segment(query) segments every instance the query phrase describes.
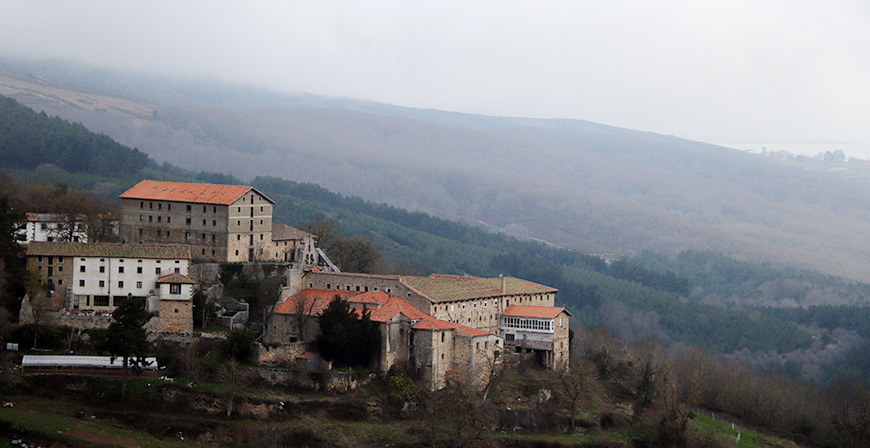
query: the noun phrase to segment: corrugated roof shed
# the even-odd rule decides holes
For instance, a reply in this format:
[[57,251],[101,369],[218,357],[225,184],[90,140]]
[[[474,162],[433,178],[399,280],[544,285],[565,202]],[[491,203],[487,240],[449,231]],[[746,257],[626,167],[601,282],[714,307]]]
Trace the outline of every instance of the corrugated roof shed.
[[[22,367],[52,366],[73,367],[96,367],[119,368],[123,368],[123,358],[115,358],[113,363],[111,357],[105,356],[77,356],[55,355],[24,355],[22,359]],[[154,370],[158,368],[157,360],[155,357],[145,358],[149,364],[142,368]]]

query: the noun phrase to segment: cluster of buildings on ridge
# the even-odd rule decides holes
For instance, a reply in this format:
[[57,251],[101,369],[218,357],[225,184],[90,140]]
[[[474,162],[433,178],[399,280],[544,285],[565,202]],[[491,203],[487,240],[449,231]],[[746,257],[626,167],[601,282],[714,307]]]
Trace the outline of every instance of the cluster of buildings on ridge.
[[28,227],[27,265],[41,272],[49,288],[50,308],[69,314],[108,314],[127,296],[143,299],[158,318],[148,324],[151,331],[192,332],[192,296],[197,282],[189,276],[191,262],[234,263],[268,261],[288,264],[288,283],[266,327],[265,341],[296,345],[314,340],[319,330],[318,314],[336,295],[347,301],[355,310],[368,310],[381,329],[379,369],[385,372],[396,365],[414,370],[435,387],[441,387],[452,375],[483,383],[495,363],[501,363],[507,353],[525,353],[536,358],[542,366],[555,370],[568,365],[569,311],[555,306],[556,289],[512,277],[482,278],[434,274],[428,277],[347,273],[317,267],[322,260],[314,235],[272,221],[273,201],[253,187],[144,180],[120,195],[122,207],[119,229],[122,244],[88,243],[83,231],[79,242],[50,241],[51,232],[43,232],[44,241]]

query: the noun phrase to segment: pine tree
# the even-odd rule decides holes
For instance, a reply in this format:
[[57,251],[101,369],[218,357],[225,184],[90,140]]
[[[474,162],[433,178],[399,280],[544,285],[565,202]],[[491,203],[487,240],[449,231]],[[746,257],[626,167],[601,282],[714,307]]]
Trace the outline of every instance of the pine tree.
[[152,316],[145,308],[143,302],[128,295],[128,298],[122,301],[112,314],[112,321],[109,325],[103,347],[112,357],[112,361],[118,358],[123,358],[123,363],[121,396],[122,400],[126,398],[127,374],[129,368],[137,375],[141,374],[143,366],[148,366],[146,356],[150,348],[147,338],[147,331],[143,328]]

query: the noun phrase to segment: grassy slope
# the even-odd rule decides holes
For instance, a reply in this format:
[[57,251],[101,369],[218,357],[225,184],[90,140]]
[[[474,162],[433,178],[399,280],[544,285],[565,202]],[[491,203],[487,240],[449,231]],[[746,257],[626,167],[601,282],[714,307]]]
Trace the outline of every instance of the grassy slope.
[[[325,398],[319,395],[290,393],[275,389],[249,390],[242,395],[257,400],[266,395],[270,401],[300,404],[311,402],[311,411],[295,412],[266,420],[250,418],[241,419],[207,414],[190,409],[163,409],[155,402],[145,407],[129,408],[88,403],[90,399],[46,398],[23,395],[6,395],[3,400],[15,406],[0,408],[0,421],[8,438],[21,437],[25,442],[46,444],[53,439],[75,447],[110,445],[152,447],[215,446],[221,438],[229,437],[234,445],[253,446],[277,440],[291,443],[336,446],[418,446],[426,443],[426,434],[419,421],[382,416],[377,418],[363,416],[338,418],[331,414],[345,400],[358,400],[377,391],[361,391],[345,396]],[[580,432],[570,435],[558,432],[483,432],[482,437],[493,442],[513,446],[519,442],[533,446],[593,446],[629,443],[648,436],[649,429],[623,426],[602,431]],[[729,423],[698,414],[688,429],[697,436],[726,441],[736,436]],[[793,443],[753,431],[742,430],[740,446],[753,447],[769,446],[796,447]],[[149,382],[133,379],[130,384],[131,400],[148,403],[148,395],[161,388],[173,388],[178,386],[158,380]],[[214,383],[204,395],[204,402],[228,398],[226,388]],[[98,386],[103,394],[117,394],[118,381],[100,381]],[[160,426],[159,421],[166,421],[164,432],[150,426]],[[446,427],[439,430],[442,437],[451,431]],[[369,403],[377,403],[378,397],[369,396]]]

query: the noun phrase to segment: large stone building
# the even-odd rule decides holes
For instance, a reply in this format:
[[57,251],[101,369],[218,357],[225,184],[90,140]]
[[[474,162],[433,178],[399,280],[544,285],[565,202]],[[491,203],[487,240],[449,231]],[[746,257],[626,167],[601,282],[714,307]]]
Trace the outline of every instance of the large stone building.
[[[465,334],[459,328],[473,329],[505,340],[505,349],[534,356],[543,368],[560,369],[568,365],[569,353],[569,340],[568,333],[570,313],[563,308],[555,307],[555,295],[558,289],[512,277],[484,278],[434,274],[426,277],[416,276],[342,273],[311,270],[288,282],[287,296],[291,296],[303,289],[325,291],[328,296],[337,294],[347,298],[366,293],[381,292],[403,299],[439,323],[429,331],[451,331],[452,336]],[[430,376],[437,379],[442,373],[439,359],[433,359]],[[477,369],[489,361],[466,350]],[[525,327],[528,322],[548,324],[547,328]],[[413,329],[423,330],[423,323]],[[450,347],[462,349],[451,342]],[[445,333],[442,337],[446,340],[450,338]]]
[[353,292],[382,291],[402,297],[422,311],[439,319],[498,333],[500,324],[499,317],[510,305],[543,306],[554,306],[557,289],[513,277],[484,278],[465,276],[434,274],[429,276],[379,275],[312,271],[305,274],[304,287],[319,289],[349,291]]
[[190,244],[192,259],[219,262],[242,262],[276,259],[272,252],[272,209],[275,202],[251,186],[221,185],[144,180],[122,194],[121,238],[126,243],[167,243]]
[[26,253],[28,269],[34,269],[41,273],[46,281],[50,298],[47,309],[72,314],[110,314],[120,302],[130,296],[148,302],[149,310],[161,317],[160,322],[151,324],[151,328],[157,331],[192,331],[192,296],[194,281],[187,277],[190,260],[190,245],[131,244],[43,242],[31,242]]
[[315,289],[305,289],[286,298],[275,310],[270,320],[268,338],[271,342],[288,343],[314,340],[319,333],[319,315],[336,295],[347,302],[360,315],[364,309],[370,311],[370,319],[379,324],[381,340],[377,368],[384,373],[397,366],[411,372],[416,372],[422,381],[434,389],[444,387],[451,377],[478,385],[486,384],[500,360],[500,356],[503,346],[502,338],[491,332],[438,319],[422,311],[404,299],[381,290],[364,292]]

